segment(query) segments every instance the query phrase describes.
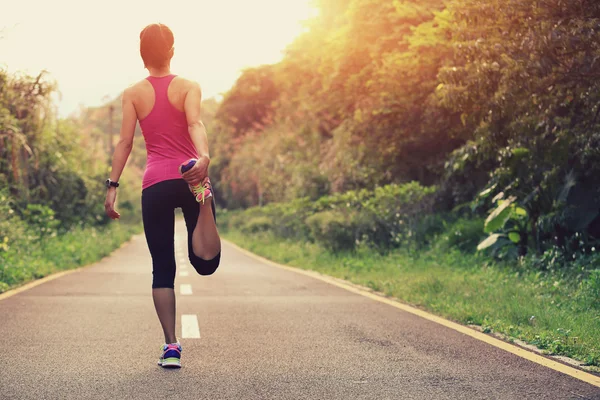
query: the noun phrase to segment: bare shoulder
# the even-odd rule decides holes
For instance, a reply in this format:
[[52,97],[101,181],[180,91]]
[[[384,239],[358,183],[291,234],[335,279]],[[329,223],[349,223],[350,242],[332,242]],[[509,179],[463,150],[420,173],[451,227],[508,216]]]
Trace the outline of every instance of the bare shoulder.
[[187,92],[191,91],[192,90],[200,90],[200,84],[196,81],[192,80],[179,76],[175,78],[179,86],[185,90]]
[[123,92],[123,97],[132,99],[137,97],[142,91],[146,90],[151,86],[149,82],[145,79],[143,79],[128,86]]

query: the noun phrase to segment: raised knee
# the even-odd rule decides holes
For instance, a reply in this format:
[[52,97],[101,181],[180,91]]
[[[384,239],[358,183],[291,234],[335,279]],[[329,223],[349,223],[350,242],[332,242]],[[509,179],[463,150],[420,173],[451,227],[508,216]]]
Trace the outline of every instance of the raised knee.
[[217,268],[215,267],[216,268],[206,269],[197,269],[198,274],[204,276],[209,276],[215,273]]
[[198,274],[204,276],[208,276],[214,274],[218,267],[218,263],[217,265],[207,264],[207,262],[203,260],[204,262],[205,263],[200,263],[200,265],[193,265]]
[[199,257],[190,257],[190,261],[192,265],[195,269],[199,275],[206,276],[212,275],[218,268],[220,264],[220,253],[210,260],[206,260]]

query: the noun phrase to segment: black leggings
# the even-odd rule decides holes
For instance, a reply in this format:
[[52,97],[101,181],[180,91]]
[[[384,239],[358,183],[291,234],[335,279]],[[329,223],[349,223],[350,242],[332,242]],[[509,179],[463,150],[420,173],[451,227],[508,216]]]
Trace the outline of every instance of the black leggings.
[[[175,208],[182,208],[188,234],[188,253],[189,261],[200,275],[212,275],[219,266],[221,253],[210,260],[205,260],[195,255],[192,249],[192,235],[195,228],[200,211],[200,207],[185,181],[180,179],[159,182],[143,190],[141,199],[144,230],[148,247],[152,257],[153,267],[153,279],[152,288],[174,288],[176,269],[174,242]],[[213,192],[212,203],[213,216],[216,222],[215,203]]]

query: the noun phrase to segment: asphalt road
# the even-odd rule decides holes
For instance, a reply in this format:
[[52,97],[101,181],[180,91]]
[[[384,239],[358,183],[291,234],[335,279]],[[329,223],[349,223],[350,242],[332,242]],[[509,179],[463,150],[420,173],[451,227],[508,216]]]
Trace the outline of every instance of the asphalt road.
[[[151,264],[145,241],[142,235],[100,262],[83,270],[43,284],[0,301],[0,399],[408,399],[578,399],[600,399],[599,388],[523,359],[460,333],[392,307],[303,275],[266,265],[224,244],[221,268],[212,277],[197,276],[186,259],[183,225],[178,221],[176,244],[178,265],[178,334],[183,345],[182,370],[166,370],[156,365],[162,334],[151,300]],[[182,332],[182,318],[187,322]]]

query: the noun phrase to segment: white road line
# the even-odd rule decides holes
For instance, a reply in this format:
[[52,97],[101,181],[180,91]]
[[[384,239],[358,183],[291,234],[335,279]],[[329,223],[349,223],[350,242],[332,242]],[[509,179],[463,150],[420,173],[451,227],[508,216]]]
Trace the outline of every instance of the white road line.
[[182,338],[200,338],[199,324],[198,323],[197,315],[182,315],[181,325],[182,327]]
[[192,288],[191,284],[181,284],[180,287],[180,294],[183,295],[192,295]]
[[181,276],[179,277],[185,277],[189,276],[189,271],[185,270],[181,271],[180,271],[179,275]]

